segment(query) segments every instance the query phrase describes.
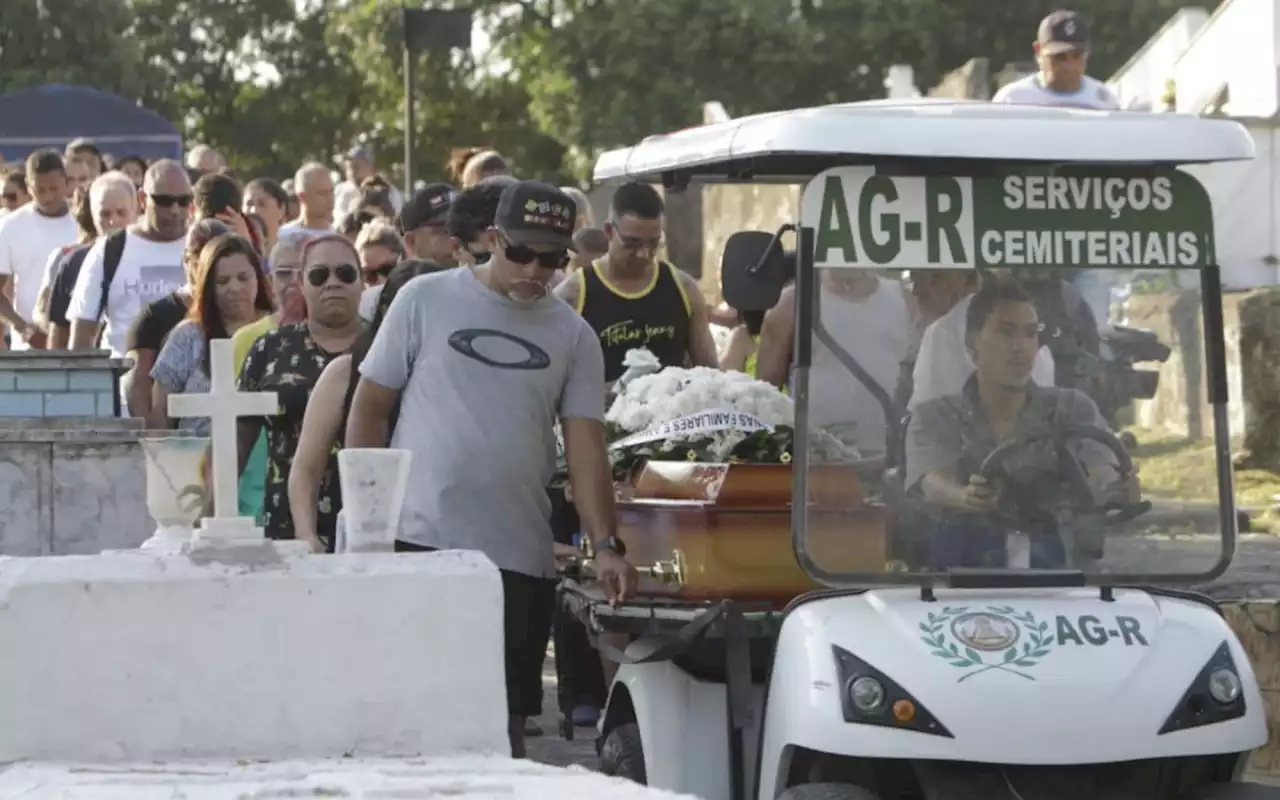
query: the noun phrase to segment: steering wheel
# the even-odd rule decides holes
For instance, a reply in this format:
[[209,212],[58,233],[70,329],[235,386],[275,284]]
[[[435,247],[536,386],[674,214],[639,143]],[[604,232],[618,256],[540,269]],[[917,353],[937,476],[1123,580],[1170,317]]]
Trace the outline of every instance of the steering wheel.
[[[977,474],[990,481],[1002,478],[1012,478],[1008,465],[1011,457],[1040,442],[1052,442],[1057,457],[1058,469],[1076,517],[1095,516],[1112,525],[1122,524],[1150,510],[1153,505],[1148,501],[1098,503],[1083,466],[1067,445],[1072,441],[1094,441],[1108,448],[1114,456],[1121,481],[1126,481],[1134,474],[1133,463],[1128,450],[1112,432],[1100,426],[1089,424],[1071,424],[1031,433],[998,445],[984,460]],[[1033,530],[1038,526],[1020,510],[1017,518],[1002,509],[992,514],[1003,524],[1014,530]]]

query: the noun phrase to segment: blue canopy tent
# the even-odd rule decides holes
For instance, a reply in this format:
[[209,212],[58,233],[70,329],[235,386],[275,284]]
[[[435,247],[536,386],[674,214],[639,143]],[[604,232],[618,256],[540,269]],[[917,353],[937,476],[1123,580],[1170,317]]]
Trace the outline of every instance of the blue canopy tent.
[[102,151],[116,156],[139,155],[149,160],[182,157],[182,138],[175,126],[159,115],[117,95],[82,86],[52,84],[0,95],[0,155],[10,162],[20,162],[37,149],[50,148],[62,151],[69,142],[78,137],[91,137]]

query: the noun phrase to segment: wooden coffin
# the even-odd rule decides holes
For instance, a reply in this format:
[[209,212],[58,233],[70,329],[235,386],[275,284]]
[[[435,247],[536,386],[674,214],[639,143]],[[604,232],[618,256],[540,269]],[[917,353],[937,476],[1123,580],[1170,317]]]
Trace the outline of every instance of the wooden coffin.
[[[819,588],[797,564],[792,545],[791,502],[791,466],[771,464],[717,464],[649,461],[640,470],[630,487],[630,496],[618,502],[620,536],[627,545],[629,561],[639,566],[678,564],[678,580],[642,577],[640,593],[700,600],[731,598],[746,602],[766,602],[780,606],[802,593]],[[808,549],[816,562],[828,571],[883,572],[889,559],[884,505],[866,500],[856,465],[826,465],[811,467]]]

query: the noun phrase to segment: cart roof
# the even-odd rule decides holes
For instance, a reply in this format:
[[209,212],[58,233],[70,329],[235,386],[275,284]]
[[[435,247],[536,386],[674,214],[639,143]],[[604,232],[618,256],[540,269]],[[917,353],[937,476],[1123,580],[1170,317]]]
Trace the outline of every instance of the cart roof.
[[933,99],[872,101],[766,113],[649,137],[637,145],[604,153],[595,166],[596,181],[625,178],[671,183],[692,178],[730,180],[809,177],[829,167],[881,159],[920,158],[1131,165],[1197,163],[1253,159],[1256,149],[1246,129],[1235,121],[1169,113],[1115,112]]

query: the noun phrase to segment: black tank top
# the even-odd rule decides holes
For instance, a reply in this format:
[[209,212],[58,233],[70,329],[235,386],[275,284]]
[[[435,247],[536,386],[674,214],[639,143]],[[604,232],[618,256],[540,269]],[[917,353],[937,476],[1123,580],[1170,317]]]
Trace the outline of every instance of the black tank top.
[[623,293],[606,282],[600,274],[598,265],[593,264],[583,270],[583,282],[578,301],[578,311],[598,334],[604,356],[606,382],[612,383],[624,374],[623,360],[627,351],[643,347],[651,351],[663,366],[684,367],[690,327],[690,301],[671,264],[664,261],[656,265],[654,279],[645,290],[634,294]]

